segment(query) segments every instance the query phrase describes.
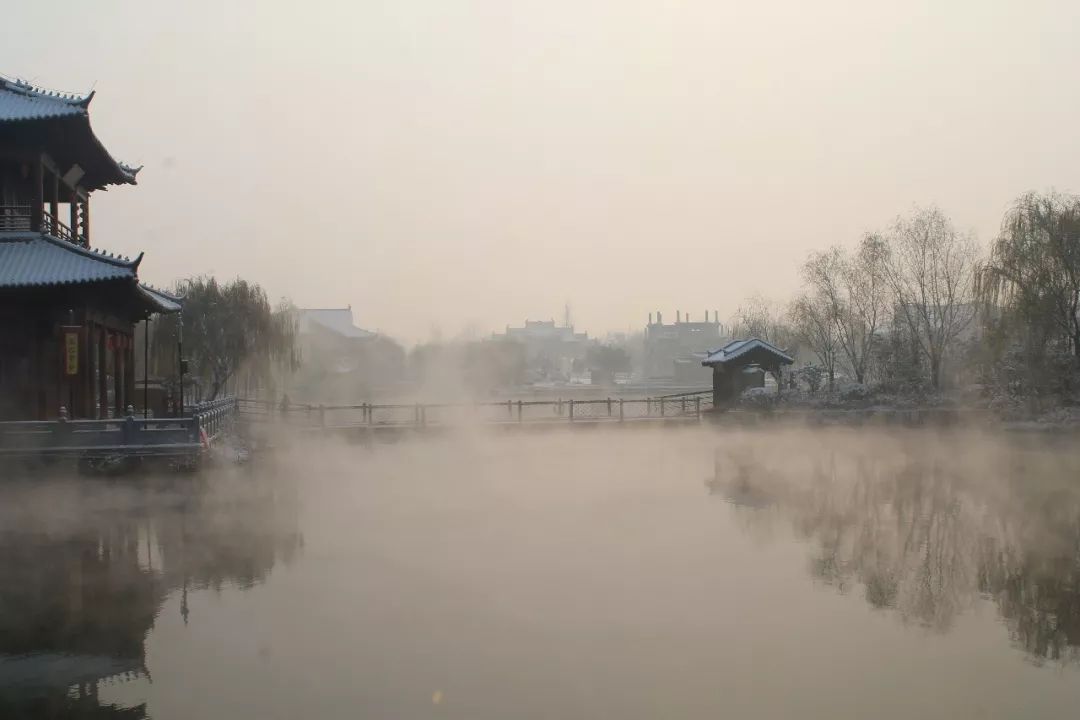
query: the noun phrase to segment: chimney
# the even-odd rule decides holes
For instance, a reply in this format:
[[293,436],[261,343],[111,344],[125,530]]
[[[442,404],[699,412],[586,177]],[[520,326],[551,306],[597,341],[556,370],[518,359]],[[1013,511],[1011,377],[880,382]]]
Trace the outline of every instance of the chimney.
[[653,324],[653,315],[650,311],[649,316],[648,324],[651,325]]
[[657,324],[661,324],[661,326],[663,322],[662,317],[662,313],[659,311],[657,311]]
[[681,311],[677,310],[676,322],[677,324],[681,322]]

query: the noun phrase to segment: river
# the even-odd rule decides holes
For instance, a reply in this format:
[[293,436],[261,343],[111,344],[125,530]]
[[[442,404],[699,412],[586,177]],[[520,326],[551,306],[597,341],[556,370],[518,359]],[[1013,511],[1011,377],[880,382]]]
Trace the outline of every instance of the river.
[[302,444],[196,474],[81,479],[62,475],[4,477],[0,489],[0,718],[717,718],[1073,718],[1080,703],[1080,453],[1071,442],[977,433],[900,430],[649,430],[629,428],[437,437],[374,445]]

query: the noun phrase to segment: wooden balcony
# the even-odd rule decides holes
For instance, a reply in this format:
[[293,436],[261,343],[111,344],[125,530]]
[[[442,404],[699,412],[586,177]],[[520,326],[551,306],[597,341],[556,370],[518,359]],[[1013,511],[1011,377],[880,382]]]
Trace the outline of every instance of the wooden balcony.
[[0,232],[20,231],[29,232],[40,231],[80,246],[87,247],[88,243],[85,234],[77,232],[46,211],[28,204],[0,205]]

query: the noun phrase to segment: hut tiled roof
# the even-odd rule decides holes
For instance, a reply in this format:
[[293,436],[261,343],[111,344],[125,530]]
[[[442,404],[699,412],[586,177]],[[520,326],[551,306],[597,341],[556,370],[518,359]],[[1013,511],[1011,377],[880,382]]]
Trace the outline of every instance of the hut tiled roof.
[[788,354],[766,341],[756,338],[750,339],[734,340],[717,350],[711,351],[701,363],[705,366],[722,366],[734,361],[756,350],[760,350],[774,356],[776,360],[783,364],[793,364],[794,360]]

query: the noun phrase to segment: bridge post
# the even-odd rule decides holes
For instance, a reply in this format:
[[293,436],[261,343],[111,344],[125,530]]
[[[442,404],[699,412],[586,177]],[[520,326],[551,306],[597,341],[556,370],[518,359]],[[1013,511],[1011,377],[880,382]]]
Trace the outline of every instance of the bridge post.
[[624,422],[624,402],[623,398],[619,398],[619,422]]
[[367,425],[371,426],[373,423],[373,409],[370,403],[364,403],[366,413],[366,417]]
[[571,398],[569,401],[569,422],[574,422],[574,400]]
[[513,414],[512,404],[512,400],[508,399],[507,404],[508,416],[512,418]]
[[607,413],[608,417],[612,417],[612,400],[609,396],[606,401],[607,407]]
[[686,398],[684,397],[682,398],[681,399],[681,414],[685,415],[686,413]]
[[696,417],[700,419],[701,417],[701,399],[700,395],[695,397],[695,409]]
[[518,423],[521,423],[523,418],[522,414],[523,404],[521,400],[517,400],[517,419]]
[[665,408],[664,399],[662,396],[659,400],[660,404],[660,417],[664,417],[665,415]]

